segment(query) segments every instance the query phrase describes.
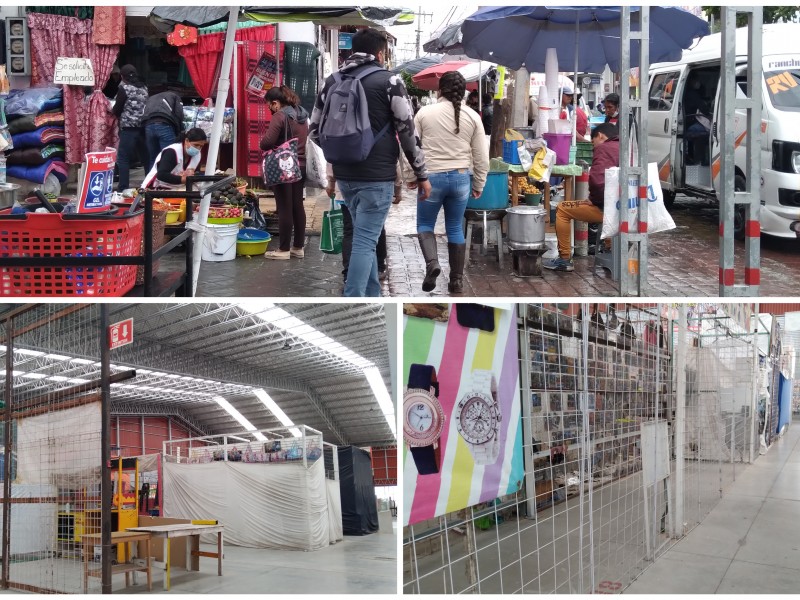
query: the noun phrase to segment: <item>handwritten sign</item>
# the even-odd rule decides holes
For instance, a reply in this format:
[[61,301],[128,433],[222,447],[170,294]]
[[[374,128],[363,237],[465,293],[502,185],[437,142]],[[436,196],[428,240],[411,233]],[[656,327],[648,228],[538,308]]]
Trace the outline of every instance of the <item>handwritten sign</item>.
[[274,56],[266,52],[264,52],[258,62],[247,84],[247,91],[256,95],[262,95],[267,91],[274,86],[277,76],[277,61]]
[[56,62],[53,83],[57,84],[83,86],[95,86],[95,76],[90,58],[80,58],[58,57]]

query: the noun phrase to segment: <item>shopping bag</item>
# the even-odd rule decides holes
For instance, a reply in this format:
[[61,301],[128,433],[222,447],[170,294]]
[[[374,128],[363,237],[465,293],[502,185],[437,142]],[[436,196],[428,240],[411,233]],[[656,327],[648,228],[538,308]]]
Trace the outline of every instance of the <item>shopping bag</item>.
[[315,187],[326,188],[328,184],[327,170],[327,164],[322,149],[308,137],[306,147],[306,175],[308,184]]
[[330,254],[341,254],[342,250],[342,243],[344,232],[343,215],[341,209],[336,209],[334,199],[332,196],[330,210],[324,211],[323,215],[322,228],[320,240],[320,249],[323,253]]
[[672,229],[677,226],[664,205],[663,191],[660,184],[660,178],[657,163],[653,162],[648,164],[648,233],[655,233]]
[[536,181],[549,181],[553,164],[555,164],[555,159],[556,155],[554,151],[543,147],[537,152],[533,158],[532,165],[528,171],[528,176]]
[[263,152],[262,169],[265,186],[269,187],[296,182],[302,180],[302,175],[298,159],[298,138],[292,138],[273,149]]

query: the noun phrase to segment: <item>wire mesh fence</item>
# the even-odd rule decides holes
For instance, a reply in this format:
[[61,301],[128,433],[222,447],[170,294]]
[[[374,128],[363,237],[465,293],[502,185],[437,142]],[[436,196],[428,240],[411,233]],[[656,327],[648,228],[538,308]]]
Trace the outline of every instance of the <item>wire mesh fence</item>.
[[[758,452],[758,423],[754,419],[756,369],[753,337],[728,316],[736,311],[726,306],[693,307],[692,315],[684,315],[685,336],[678,337],[679,307],[668,305],[557,305],[533,304],[519,306],[518,322],[525,480],[520,492],[406,527],[403,534],[404,593],[619,593],[667,549],[708,514],[737,475]],[[685,363],[685,405],[677,407],[678,371],[676,357]]]
[[[9,587],[37,592],[84,593],[83,551],[88,553],[87,560],[94,565],[99,558],[101,519],[101,407],[99,383],[92,373],[99,358],[98,327],[88,325],[96,320],[99,313],[97,305],[45,305],[3,321],[1,350],[6,360],[4,411],[5,430],[10,436],[4,436],[4,458],[9,458],[10,468],[4,471],[3,516],[9,519],[4,537],[3,580]],[[59,353],[70,341],[84,342],[97,348],[97,355],[80,358]],[[72,313],[74,326],[66,331],[58,316]],[[99,579],[92,579],[89,591],[99,591]]]

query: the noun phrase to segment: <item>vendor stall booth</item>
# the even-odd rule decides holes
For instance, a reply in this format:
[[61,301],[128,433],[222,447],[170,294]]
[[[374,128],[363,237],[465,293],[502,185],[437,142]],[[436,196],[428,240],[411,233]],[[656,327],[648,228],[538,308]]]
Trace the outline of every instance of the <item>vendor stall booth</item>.
[[303,550],[317,550],[337,541],[330,537],[330,519],[337,511],[338,498],[331,498],[334,508],[330,511],[324,461],[320,459],[322,455],[323,442],[321,433],[300,424],[295,428],[301,435],[296,437],[286,428],[261,431],[257,441],[248,441],[237,435],[221,435],[164,442],[164,461],[163,516],[172,517],[225,520],[227,543],[246,547]]
[[364,535],[376,532],[378,528],[378,515],[371,459],[369,453],[362,449],[352,446],[338,448],[339,464],[339,476],[341,495],[341,507],[344,535]]

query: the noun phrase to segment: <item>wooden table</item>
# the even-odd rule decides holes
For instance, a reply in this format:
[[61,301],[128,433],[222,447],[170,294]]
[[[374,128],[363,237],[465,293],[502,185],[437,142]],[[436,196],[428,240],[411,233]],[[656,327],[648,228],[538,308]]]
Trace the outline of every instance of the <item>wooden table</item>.
[[[130,548],[126,552],[128,562],[112,565],[112,575],[124,573],[127,588],[130,584],[130,573],[140,571],[146,572],[147,578],[148,591],[152,591],[152,580],[149,542],[152,536],[146,532],[111,532],[111,545],[135,543],[143,540],[145,549],[144,557],[145,565],[138,565],[130,562],[133,555]],[[101,534],[83,534],[81,541],[83,554],[84,574],[84,593],[88,593],[88,577],[102,577],[102,568],[90,569],[89,564],[89,556],[94,554],[93,548],[102,544]]]
[[[170,524],[171,525],[159,525],[131,528],[127,528],[127,532],[137,532],[146,533],[154,538],[162,538],[164,542],[165,569],[164,586],[165,591],[170,589],[170,538],[191,537],[191,544],[187,542],[187,569],[194,571],[199,571],[199,557],[218,558],[218,576],[222,576],[223,544],[223,525]],[[201,552],[199,547],[200,535],[217,533],[217,552]]]

